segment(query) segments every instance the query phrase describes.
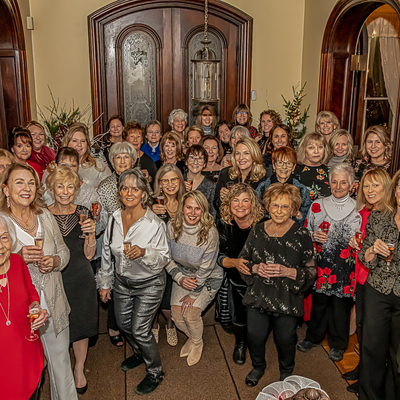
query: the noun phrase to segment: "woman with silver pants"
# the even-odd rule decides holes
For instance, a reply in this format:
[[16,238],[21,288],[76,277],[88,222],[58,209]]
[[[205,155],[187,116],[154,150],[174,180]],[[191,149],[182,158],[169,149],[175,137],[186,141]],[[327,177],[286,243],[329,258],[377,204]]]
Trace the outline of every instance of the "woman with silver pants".
[[164,268],[170,260],[165,224],[150,210],[151,201],[149,184],[140,169],[128,169],[121,174],[118,187],[122,207],[114,212],[108,223],[104,236],[102,255],[102,265],[96,277],[100,291],[100,295],[103,302],[107,302],[110,298],[110,290],[114,289],[114,305],[117,324],[120,330],[134,349],[134,355],[126,359],[121,366],[125,371],[136,367],[144,362],[147,368],[147,375],[135,390],[137,394],[148,394],[155,390],[163,378],[162,366],[157,345],[151,331],[151,326],[162,299],[165,287],[166,276]]

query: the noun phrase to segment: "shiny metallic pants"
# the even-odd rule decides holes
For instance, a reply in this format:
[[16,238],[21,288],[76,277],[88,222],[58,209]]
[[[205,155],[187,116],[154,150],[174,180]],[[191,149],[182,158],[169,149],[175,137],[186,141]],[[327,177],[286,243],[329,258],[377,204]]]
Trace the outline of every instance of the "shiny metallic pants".
[[151,331],[151,327],[156,313],[162,300],[166,282],[166,274],[163,270],[159,275],[145,280],[132,280],[116,274],[115,278],[114,297],[114,305],[117,324],[120,330],[124,335],[138,357],[142,357],[147,367],[147,373],[157,379],[162,375],[162,368],[161,361],[157,344]]

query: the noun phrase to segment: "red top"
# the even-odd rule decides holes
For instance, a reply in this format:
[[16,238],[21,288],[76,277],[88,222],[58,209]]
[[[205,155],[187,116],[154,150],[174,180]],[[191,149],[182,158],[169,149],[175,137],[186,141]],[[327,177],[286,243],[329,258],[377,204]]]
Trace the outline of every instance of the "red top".
[[47,146],[42,146],[41,150],[38,153],[34,150],[32,150],[31,158],[30,156],[29,161],[31,161],[39,165],[39,166],[43,171],[51,161],[55,160],[56,156],[56,153],[52,149]]
[[[357,251],[355,258],[355,281],[363,285],[365,284],[369,271],[359,260],[358,257],[358,253]],[[362,218],[361,231],[363,234],[362,238],[364,239],[365,235],[365,228],[371,211],[366,209],[365,205],[364,208],[359,212]]]
[[29,160],[25,161],[33,168],[34,168],[37,173],[38,173],[40,181],[42,180],[43,173],[43,169],[36,163]]
[[2,344],[0,368],[1,383],[0,388],[0,399],[5,400],[25,400],[30,398],[38,385],[43,367],[43,353],[41,339],[30,343],[25,338],[30,332],[28,316],[30,303],[40,300],[27,267],[18,254],[10,254],[10,267],[8,273],[8,283],[5,288],[1,287],[0,302],[6,314],[8,311],[8,292],[10,288],[10,313],[9,318],[12,324],[6,327],[6,318],[0,306],[0,343]]

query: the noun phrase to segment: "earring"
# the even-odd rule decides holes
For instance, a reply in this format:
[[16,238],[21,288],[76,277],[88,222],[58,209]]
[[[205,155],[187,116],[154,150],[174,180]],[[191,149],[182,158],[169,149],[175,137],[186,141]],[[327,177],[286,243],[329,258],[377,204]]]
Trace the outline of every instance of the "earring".
[[9,196],[6,196],[6,203],[8,208],[10,208],[10,203]]

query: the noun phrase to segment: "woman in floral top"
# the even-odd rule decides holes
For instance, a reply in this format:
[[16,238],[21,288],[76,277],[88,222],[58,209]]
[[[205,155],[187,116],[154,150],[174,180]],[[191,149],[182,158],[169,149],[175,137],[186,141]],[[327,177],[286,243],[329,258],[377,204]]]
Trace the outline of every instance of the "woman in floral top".
[[348,195],[354,181],[354,169],[347,163],[342,163],[333,167],[329,173],[332,195],[314,202],[308,214],[305,225],[313,235],[313,239],[316,245],[316,255],[318,267],[318,276],[312,296],[312,304],[310,324],[305,339],[298,344],[298,349],[305,352],[322,342],[327,332],[330,349],[330,358],[334,361],[340,361],[348,344],[349,335],[350,311],[353,304],[352,291],[355,283],[354,260],[351,255],[348,245],[354,233],[360,230],[361,222],[361,215],[355,210],[356,202]]
[[323,135],[319,133],[313,132],[304,136],[297,150],[297,158],[298,164],[294,172],[295,178],[309,189],[311,200],[315,200],[321,197],[326,197],[330,196],[331,192],[328,179],[329,168],[326,164],[330,158],[330,149]]

